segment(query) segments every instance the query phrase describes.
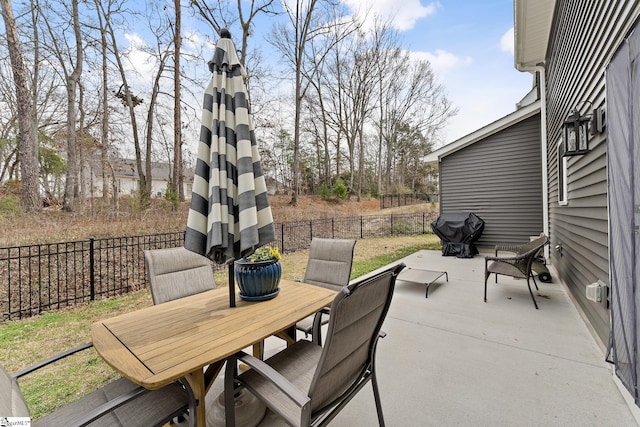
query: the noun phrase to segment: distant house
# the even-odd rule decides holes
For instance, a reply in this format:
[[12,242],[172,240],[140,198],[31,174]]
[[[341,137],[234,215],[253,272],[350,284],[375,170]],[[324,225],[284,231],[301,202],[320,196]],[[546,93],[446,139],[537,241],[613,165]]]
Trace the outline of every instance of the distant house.
[[[135,160],[129,159],[110,159],[113,170],[113,174],[119,195],[130,195],[139,190],[139,178]],[[152,186],[151,196],[156,198],[161,197],[166,191],[172,171],[172,165],[165,163],[153,162],[151,170]],[[103,181],[102,180],[103,172],[99,161],[94,161],[91,170],[92,172],[90,176],[91,181],[86,187],[91,192],[86,196],[98,197],[102,196]],[[191,198],[193,180],[193,172],[192,168],[185,168],[183,172],[183,188],[186,200]],[[110,170],[106,170],[106,176],[110,190],[112,189],[112,174]]]
[[[573,2],[558,0],[514,0],[515,68],[534,74],[539,84],[540,143],[542,228],[550,237],[551,243],[547,256],[557,273],[554,282],[564,284],[603,349],[614,364],[616,376],[638,406],[640,402],[640,263],[640,55],[640,2],[618,0]],[[456,162],[447,160],[453,154],[445,146],[435,158],[440,164],[442,209],[485,209],[471,198],[468,204],[457,193],[446,195],[455,188],[446,182],[467,179],[478,165],[468,160],[468,169],[458,168],[459,179],[448,176]],[[500,222],[517,224],[534,219],[523,217],[520,209],[505,213]],[[521,139],[511,141],[513,166],[518,165],[526,155],[520,148]],[[487,162],[490,149],[484,138],[479,135],[474,145],[487,149],[475,154]],[[565,133],[565,128],[577,121],[589,124],[589,130]],[[498,192],[495,173],[489,182],[482,182]],[[457,205],[446,204],[452,199],[459,201]],[[514,170],[500,162],[500,168]],[[514,190],[512,185],[506,187],[509,194]],[[588,141],[588,149],[578,141]]]

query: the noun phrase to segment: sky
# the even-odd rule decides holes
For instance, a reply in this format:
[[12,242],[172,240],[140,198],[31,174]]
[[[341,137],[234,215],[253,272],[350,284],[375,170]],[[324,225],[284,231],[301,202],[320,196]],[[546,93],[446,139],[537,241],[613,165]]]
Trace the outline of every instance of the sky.
[[517,71],[514,66],[513,37],[513,0],[443,0],[437,1],[415,0],[342,0],[353,8],[368,5],[386,16],[395,16],[393,22],[405,44],[415,57],[429,60],[453,105],[458,108],[458,114],[450,120],[442,134],[444,143],[452,142],[514,111],[516,105],[532,88],[533,78],[531,74]]
[[[429,60],[449,99],[458,110],[458,114],[451,119],[443,130],[439,146],[456,140],[514,111],[516,104],[532,89],[533,77],[530,73],[517,71],[514,66],[513,35],[513,0],[340,0],[354,11],[371,9],[368,16],[378,15],[392,18],[393,25],[399,33],[404,48],[408,49],[415,58]],[[260,29],[256,29],[256,38],[261,38]]]
[[[412,56],[418,59],[428,59],[448,97],[458,112],[443,129],[438,147],[456,140],[514,111],[517,103],[532,89],[533,77],[530,73],[517,71],[514,66],[513,39],[513,0],[340,0],[354,12],[370,8],[369,17],[377,15],[392,18],[392,22],[399,34],[403,48],[409,50]],[[265,41],[271,31],[274,19],[287,19],[282,15],[276,18],[264,17],[256,18],[257,24],[249,43],[264,46],[263,55],[272,59],[280,55]],[[204,33],[209,35],[211,43],[206,44],[213,50],[213,44],[217,39],[206,33],[201,32],[194,40],[202,45]],[[133,32],[130,36],[132,45],[136,39]],[[138,65],[144,69],[144,60],[139,60]],[[149,72],[142,71],[141,76],[148,76]],[[201,71],[209,73],[204,65]]]

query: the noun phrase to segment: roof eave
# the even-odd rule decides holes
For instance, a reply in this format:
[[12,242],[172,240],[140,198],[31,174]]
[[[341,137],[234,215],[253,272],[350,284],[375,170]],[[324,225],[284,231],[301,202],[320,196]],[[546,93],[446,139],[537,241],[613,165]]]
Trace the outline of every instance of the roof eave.
[[474,143],[484,139],[521,121],[539,113],[541,108],[540,99],[509,114],[469,134],[426,155],[422,160],[424,163],[434,165],[438,164],[442,158],[454,153]]
[[544,63],[547,49],[556,0],[514,0],[514,46],[515,50],[514,55],[515,68],[521,71],[530,71]]

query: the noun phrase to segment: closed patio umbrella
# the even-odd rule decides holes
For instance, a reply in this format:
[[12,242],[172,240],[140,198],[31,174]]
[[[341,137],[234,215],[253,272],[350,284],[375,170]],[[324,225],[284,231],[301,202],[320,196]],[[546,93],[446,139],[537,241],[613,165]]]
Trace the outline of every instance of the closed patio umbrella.
[[220,264],[229,264],[229,290],[230,306],[235,306],[235,289],[233,269],[234,260],[250,255],[258,248],[275,240],[275,231],[259,154],[249,109],[247,90],[244,79],[246,75],[228,31],[222,30],[213,58],[209,63],[212,77],[205,91],[195,174],[185,236],[185,248],[205,256]]

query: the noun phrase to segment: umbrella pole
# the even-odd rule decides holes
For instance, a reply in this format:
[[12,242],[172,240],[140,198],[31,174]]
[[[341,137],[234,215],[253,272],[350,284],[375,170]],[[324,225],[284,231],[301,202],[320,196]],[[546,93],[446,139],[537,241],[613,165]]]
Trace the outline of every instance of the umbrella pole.
[[228,268],[229,295],[229,301],[230,307],[236,307],[235,298],[235,283],[234,266],[235,260],[232,260],[229,265]]

